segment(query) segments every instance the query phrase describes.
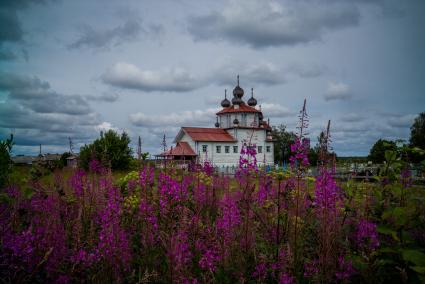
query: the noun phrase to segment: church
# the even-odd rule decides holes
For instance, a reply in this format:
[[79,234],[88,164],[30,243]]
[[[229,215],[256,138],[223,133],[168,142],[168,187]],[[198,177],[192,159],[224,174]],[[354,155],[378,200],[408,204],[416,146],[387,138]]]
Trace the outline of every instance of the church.
[[225,96],[221,103],[221,110],[216,113],[215,128],[186,127],[182,127],[175,138],[174,142],[176,146],[165,152],[159,155],[163,158],[177,160],[193,161],[199,163],[206,161],[211,162],[214,166],[223,167],[238,166],[241,149],[244,145],[247,147],[256,147],[256,156],[258,165],[274,165],[273,142],[269,122],[265,121],[261,110],[261,106],[257,107],[257,100],[254,98],[253,89],[251,89],[251,96],[246,103],[243,99],[244,95],[244,91],[239,85],[239,75],[237,78],[237,85],[233,91],[233,98],[229,101],[225,90]]

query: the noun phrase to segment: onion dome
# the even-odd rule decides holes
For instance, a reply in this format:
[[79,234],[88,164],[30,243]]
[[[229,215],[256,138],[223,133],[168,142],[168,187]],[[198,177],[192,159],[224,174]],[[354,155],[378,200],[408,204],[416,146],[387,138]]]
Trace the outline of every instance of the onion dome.
[[239,123],[238,119],[236,117],[233,122],[234,125],[238,125]]
[[216,119],[215,127],[218,128],[220,125],[218,121],[218,116]]
[[251,88],[251,97],[248,101],[248,103],[247,101],[248,105],[253,107],[257,105],[257,101],[253,96],[253,88]]
[[225,97],[221,102],[221,106],[224,108],[230,107],[230,103],[231,104],[229,100],[227,98],[227,89],[225,89]]
[[244,94],[244,90],[239,86],[239,75],[237,75],[237,86],[234,88],[233,93],[234,97],[236,97],[240,99],[241,99]]
[[235,105],[239,105],[243,103],[242,99],[238,97],[236,97],[236,96],[232,98],[232,104]]

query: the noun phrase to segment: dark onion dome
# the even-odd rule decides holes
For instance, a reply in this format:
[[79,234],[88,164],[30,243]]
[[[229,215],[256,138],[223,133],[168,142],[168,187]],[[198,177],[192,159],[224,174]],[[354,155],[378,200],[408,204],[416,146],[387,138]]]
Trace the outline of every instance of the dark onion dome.
[[227,88],[225,91],[225,97],[221,102],[221,106],[224,108],[230,107],[230,103],[231,104],[229,100],[227,98]]
[[233,93],[234,96],[239,98],[241,99],[244,94],[244,90],[239,86],[239,75],[237,75],[237,86],[234,88]]
[[234,125],[238,125],[239,123],[238,119],[236,117],[233,122]]
[[253,96],[253,88],[251,88],[251,97],[248,101],[248,103],[247,101],[248,105],[253,107],[257,105],[257,101]]
[[218,117],[216,117],[216,121],[215,126],[216,127],[218,128],[220,125],[218,121]]
[[232,104],[235,105],[239,105],[243,103],[242,99],[238,97],[236,97],[236,96],[232,98]]
[[244,96],[244,91],[239,85],[235,87],[233,91],[233,94],[235,97],[242,98],[243,94]]

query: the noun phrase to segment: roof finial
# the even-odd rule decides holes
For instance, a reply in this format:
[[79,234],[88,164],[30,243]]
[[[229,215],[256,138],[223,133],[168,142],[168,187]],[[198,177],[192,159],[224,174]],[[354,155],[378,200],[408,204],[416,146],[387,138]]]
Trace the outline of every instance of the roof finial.
[[239,86],[239,73],[237,76],[237,86]]
[[251,94],[253,98],[253,88],[251,88]]
[[225,89],[225,99],[227,99],[227,89]]

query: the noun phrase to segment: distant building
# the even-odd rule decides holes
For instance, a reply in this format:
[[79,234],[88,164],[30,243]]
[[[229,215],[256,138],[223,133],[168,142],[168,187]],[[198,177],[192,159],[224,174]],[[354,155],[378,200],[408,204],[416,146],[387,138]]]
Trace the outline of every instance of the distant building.
[[72,168],[77,168],[78,166],[78,156],[74,155],[72,155],[66,158],[66,166]]
[[32,165],[33,163],[37,158],[37,157],[32,156],[18,155],[16,156],[11,157],[12,162],[16,165]]
[[230,102],[227,98],[227,93],[221,103],[222,108],[217,114],[215,128],[182,127],[178,133],[174,141],[176,146],[157,156],[175,160],[191,160],[203,163],[206,159],[216,166],[236,166],[239,162],[240,152],[243,145],[251,147],[256,147],[257,156],[256,157],[259,165],[274,165],[273,142],[271,134],[271,128],[268,122],[264,121],[264,117],[261,108],[256,108],[258,101],[254,98],[253,89],[251,95],[246,104],[243,100],[244,91],[239,85],[239,75],[238,82],[233,91],[233,97]]

